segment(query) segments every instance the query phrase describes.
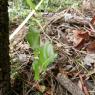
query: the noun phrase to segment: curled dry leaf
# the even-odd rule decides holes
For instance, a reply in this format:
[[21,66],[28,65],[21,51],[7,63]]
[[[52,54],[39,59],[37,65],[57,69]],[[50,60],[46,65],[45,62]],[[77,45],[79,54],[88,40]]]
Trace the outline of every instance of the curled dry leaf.
[[85,42],[88,41],[89,37],[89,33],[82,30],[74,30],[72,31],[74,35],[74,41],[73,39],[75,48],[80,49],[83,47]]
[[91,21],[91,24],[94,25],[95,25],[95,16],[94,16]]
[[92,42],[89,42],[86,48],[87,52],[94,53],[95,53],[95,41],[90,41]]
[[79,38],[76,42],[77,42],[75,46],[75,48],[80,49],[83,47],[85,40],[83,38]]

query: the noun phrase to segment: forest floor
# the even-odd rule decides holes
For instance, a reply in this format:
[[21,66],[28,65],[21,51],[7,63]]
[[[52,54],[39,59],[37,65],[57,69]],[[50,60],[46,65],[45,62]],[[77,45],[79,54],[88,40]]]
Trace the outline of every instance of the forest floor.
[[[11,78],[12,76],[12,82],[13,90],[16,95],[95,95],[95,26],[95,17],[85,16],[78,10],[72,9],[67,9],[57,13],[51,13],[43,14],[43,18],[45,21],[45,23],[41,25],[43,30],[41,33],[41,39],[44,43],[48,40],[52,41],[54,48],[55,51],[58,55],[52,65],[48,66],[48,67],[45,73],[41,74],[41,80],[39,81],[35,81],[34,78],[33,70],[31,68],[32,63],[34,58],[33,57],[33,51],[30,47],[25,38],[25,37],[27,33],[27,28],[28,27],[24,26],[14,39],[14,40],[10,45],[10,50],[12,73]],[[18,25],[16,26],[11,26],[11,31],[13,31]]]

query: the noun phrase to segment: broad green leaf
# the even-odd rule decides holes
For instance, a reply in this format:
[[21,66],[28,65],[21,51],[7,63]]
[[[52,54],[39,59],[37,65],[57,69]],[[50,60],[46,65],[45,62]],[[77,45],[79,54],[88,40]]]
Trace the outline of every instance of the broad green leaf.
[[44,47],[44,50],[45,54],[43,55],[47,55],[45,56],[49,57],[54,55],[54,52],[52,44],[51,44],[48,42],[47,42]]
[[40,47],[39,52],[39,64],[41,65],[45,59],[43,51],[43,47]]
[[26,39],[30,45],[32,49],[36,49],[40,47],[40,32],[34,28],[29,28],[29,32],[26,37]]
[[34,75],[35,73],[34,78],[35,80],[39,80],[40,79],[39,66],[38,62],[36,61],[33,62],[33,65]]
[[45,43],[45,45],[39,48],[38,51],[40,53],[35,53],[39,55],[37,56],[40,58],[36,59],[35,60],[33,64],[33,69],[35,73],[35,79],[38,80],[39,80],[40,76],[40,73],[45,71],[46,70],[48,65],[52,63],[57,56],[57,54],[55,54],[53,48],[52,43],[51,45],[49,42]]
[[39,63],[41,66],[42,70],[45,70],[48,65],[52,63],[50,62],[53,62],[55,57],[58,56],[54,53],[52,44],[51,44],[47,42],[42,48],[41,46],[39,57]]
[[46,43],[44,47],[44,53],[43,51],[45,59],[42,65],[42,68],[45,70],[49,64],[51,64],[54,60],[54,59],[57,55],[54,53],[52,44],[48,43]]
[[44,62],[42,66],[43,71],[45,71],[49,64],[51,64],[57,56],[57,54],[55,54],[55,55],[50,57],[46,60]]

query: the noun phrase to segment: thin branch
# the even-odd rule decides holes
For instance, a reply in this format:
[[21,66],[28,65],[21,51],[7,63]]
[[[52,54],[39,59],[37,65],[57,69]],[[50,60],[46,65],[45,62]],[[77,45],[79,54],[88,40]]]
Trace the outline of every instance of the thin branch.
[[25,19],[18,27],[14,32],[10,35],[9,40],[12,41],[14,37],[22,28],[28,21],[33,15],[36,11],[37,9],[38,11],[38,9],[44,0],[41,0],[39,3],[32,12],[29,13],[29,14]]

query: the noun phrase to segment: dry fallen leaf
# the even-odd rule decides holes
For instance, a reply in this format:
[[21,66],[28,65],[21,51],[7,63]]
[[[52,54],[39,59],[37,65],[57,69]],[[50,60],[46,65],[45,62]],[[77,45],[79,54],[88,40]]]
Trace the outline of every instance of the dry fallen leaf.
[[95,25],[95,16],[94,16],[91,21],[91,24],[94,25]]
[[74,30],[72,31],[74,35],[74,40],[73,40],[75,48],[80,49],[83,47],[85,42],[89,40],[89,33],[85,31],[81,30]]
[[95,41],[90,41],[92,42],[89,42],[86,48],[87,52],[94,53],[95,53]]
[[43,85],[41,85],[37,84],[35,88],[39,91],[43,93],[46,89],[47,88]]

